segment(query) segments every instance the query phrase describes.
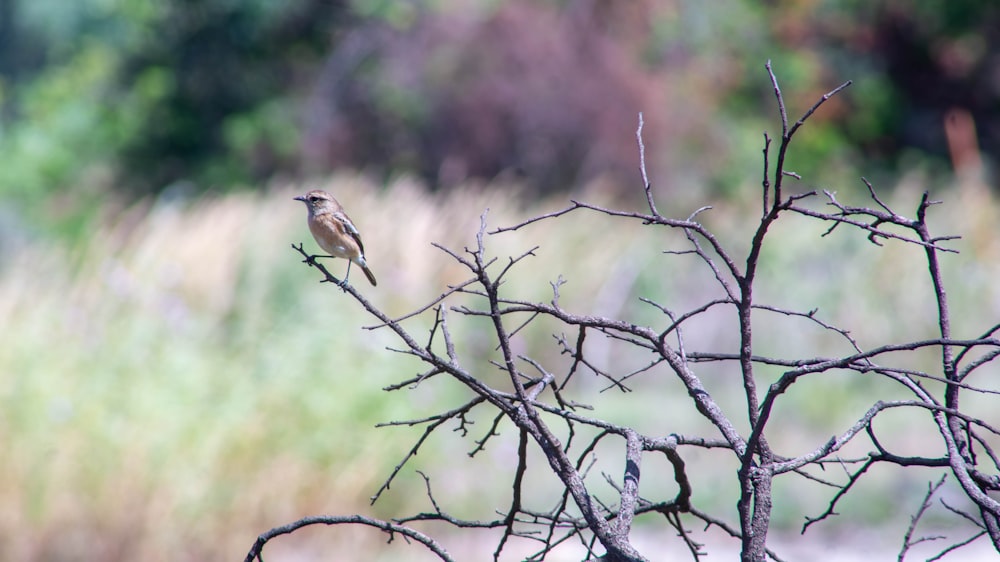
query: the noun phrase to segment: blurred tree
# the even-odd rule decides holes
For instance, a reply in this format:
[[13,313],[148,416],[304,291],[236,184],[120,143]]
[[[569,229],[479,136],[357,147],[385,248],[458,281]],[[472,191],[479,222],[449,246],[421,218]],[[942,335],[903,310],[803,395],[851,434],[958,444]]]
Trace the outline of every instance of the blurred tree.
[[175,0],[168,3],[153,32],[125,59],[119,85],[124,92],[133,84],[147,84],[156,101],[142,117],[142,129],[123,147],[122,162],[129,185],[152,190],[183,178],[218,184],[258,181],[285,169],[294,169],[299,124],[293,102],[299,84],[308,83],[311,68],[328,47],[331,31],[344,14],[344,3],[325,0],[301,0],[286,3]]
[[[542,190],[560,190],[602,174],[634,175],[634,155],[622,149],[634,133],[637,112],[645,108],[657,116],[647,72],[626,41],[618,41],[600,12],[573,1],[560,11],[545,3],[505,2],[492,12],[471,18],[467,13],[423,12],[404,28],[377,20],[353,31],[335,49],[321,72],[307,133],[306,158],[311,168],[322,170],[341,163],[393,172],[401,169],[416,172],[432,185],[454,185],[471,177],[488,178],[510,172]],[[642,37],[648,30],[627,26]],[[627,12],[631,10],[606,7],[608,12]]]
[[[133,192],[158,191],[175,182],[194,181],[201,188],[262,180],[285,168],[295,169],[299,124],[294,99],[305,88],[318,58],[328,50],[332,31],[347,12],[345,3],[326,0],[296,0],[289,2],[209,0],[170,0],[153,4],[137,1],[60,3],[2,0],[3,26],[10,31],[0,43],[0,68],[4,95],[3,151],[13,163],[10,176],[0,180],[0,190],[35,194],[75,184],[97,168],[100,184],[112,183]],[[53,167],[52,159],[66,163]]]
[[853,77],[858,87],[843,121],[845,140],[864,151],[865,157],[894,169],[913,163],[912,153],[944,163],[950,154],[945,135],[945,117],[954,110],[968,111],[975,122],[980,149],[995,161],[1000,149],[1000,4],[989,0],[931,0],[917,4],[901,0],[828,0],[809,2],[779,2],[775,10],[773,36],[787,48],[815,51],[821,56],[820,62],[836,75]]
[[796,148],[801,173],[825,182],[862,158],[880,160],[888,167],[908,166],[910,153],[947,158],[943,119],[953,108],[961,111],[987,156],[996,153],[1000,133],[1000,7],[988,0],[932,0],[915,7],[898,0],[781,0],[765,4],[743,1],[721,4],[672,1],[455,1],[265,0],[79,0],[0,0],[0,192],[24,197],[73,187],[78,200],[114,186],[131,194],[159,191],[171,185],[190,185],[195,190],[266,181],[274,175],[324,174],[341,165],[387,174],[415,172],[433,186],[448,186],[468,179],[512,175],[540,190],[561,190],[600,178],[625,186],[635,179],[634,156],[627,151],[638,111],[645,113],[647,138],[659,151],[648,156],[649,168],[677,193],[684,184],[731,193],[754,167],[760,130],[774,127],[758,121],[768,90],[757,69],[768,58],[786,70],[788,88],[818,94],[848,76],[857,86],[811,124],[815,133]]
[[407,18],[384,16],[352,30],[335,48],[323,69],[307,133],[306,159],[312,169],[323,170],[342,164],[393,171],[401,168],[415,171],[433,185],[447,185],[468,177],[490,177],[513,171],[540,189],[563,189],[607,173],[618,179],[634,167],[631,156],[616,151],[639,109],[646,113],[652,143],[673,156],[657,156],[673,172],[685,168],[702,183],[733,184],[735,172],[718,169],[716,162],[749,148],[747,139],[733,138],[766,103],[766,87],[747,73],[769,58],[788,70],[790,87],[819,94],[843,77],[853,78],[858,87],[811,125],[821,130],[796,148],[803,173],[824,180],[864,157],[870,169],[881,163],[892,173],[913,163],[912,155],[942,169],[949,155],[944,129],[944,117],[955,108],[970,112],[986,156],[996,153],[1000,124],[1000,4],[982,0],[932,0],[917,7],[899,0],[781,0],[762,6],[743,1],[719,6],[677,2],[528,2],[508,0],[488,9],[407,11]]
[[1000,147],[1000,7],[997,3],[979,0],[965,0],[946,2],[939,0],[922,6],[921,10],[909,10],[898,1],[890,2],[880,14],[876,30],[878,55],[884,61],[888,77],[899,91],[905,92],[907,114],[897,122],[898,142],[888,146],[890,153],[896,153],[904,147],[911,146],[939,155],[946,154],[947,149],[941,125],[950,110],[959,108],[970,111],[979,125],[979,141],[984,151],[995,158]]

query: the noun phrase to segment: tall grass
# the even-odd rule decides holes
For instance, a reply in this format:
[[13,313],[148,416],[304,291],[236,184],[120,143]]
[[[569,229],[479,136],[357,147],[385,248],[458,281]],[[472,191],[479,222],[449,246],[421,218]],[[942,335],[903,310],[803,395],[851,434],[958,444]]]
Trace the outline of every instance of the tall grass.
[[[316,248],[305,227],[305,210],[290,198],[312,184],[182,203],[154,202],[120,213],[72,248],[32,243],[5,259],[0,277],[0,438],[8,451],[0,467],[0,560],[239,560],[259,531],[309,514],[367,512],[388,517],[402,510],[427,509],[421,481],[411,471],[372,509],[367,500],[419,434],[409,429],[372,429],[380,421],[425,416],[462,393],[433,381],[410,393],[383,393],[381,388],[415,373],[419,365],[384,348],[396,344],[387,332],[361,329],[372,322],[357,305],[302,264],[289,243]],[[661,255],[683,245],[678,236],[591,214],[579,213],[487,239],[490,250],[502,260],[539,245],[536,255],[513,273],[506,291],[523,299],[549,299],[551,282],[563,274],[562,304],[577,311],[663,322],[658,312],[636,300],[642,294],[681,311],[710,292],[710,276],[693,258]],[[933,313],[919,252],[893,244],[880,249],[845,231],[821,240],[822,226],[794,219],[780,225],[767,249],[760,296],[782,306],[820,307],[827,318],[852,328],[865,347],[933,332]],[[468,189],[433,196],[403,179],[382,190],[354,176],[339,176],[321,185],[338,196],[361,230],[380,286],[362,290],[391,315],[403,315],[466,277],[466,272],[429,243],[438,242],[454,249],[471,246],[484,208],[491,226],[507,225],[564,203],[556,200],[526,209],[514,191]],[[972,190],[950,199],[938,218],[945,231],[964,235],[961,256],[946,258],[959,338],[994,322],[1000,314],[1000,246],[995,235],[997,209],[985,192]],[[682,408],[687,398],[664,381],[634,383],[645,392],[598,395],[612,415],[656,434],[703,429]],[[822,384],[839,399],[802,395],[782,414],[806,432],[777,442],[794,449],[853,415],[870,400],[868,381],[832,380]],[[494,489],[456,463],[471,448],[470,441],[438,439],[430,441],[417,462],[453,476],[442,493],[477,499],[458,503],[457,510],[505,503],[502,476]],[[786,356],[798,352],[818,355],[842,348],[829,335],[780,322],[760,325],[761,351]],[[688,349],[732,345],[734,334],[729,313],[711,317],[687,331]],[[729,240],[739,241],[752,226],[753,209],[721,207],[702,216]],[[392,559],[413,554],[379,548],[382,536],[331,531],[303,534],[323,545],[326,536]],[[550,333],[560,328],[543,324],[521,333],[514,343],[525,351],[561,361]],[[460,348],[486,357],[492,351],[479,323],[455,319]],[[644,358],[596,338],[589,350],[604,365],[640,364]],[[705,380],[732,409],[740,406],[733,374],[720,371]],[[490,463],[510,463],[511,448],[501,440],[485,454]],[[915,208],[914,191],[902,184],[895,197]],[[430,319],[420,317],[407,323],[419,335]],[[904,319],[912,313],[926,319],[925,325]],[[920,450],[922,435],[916,431],[909,438]],[[330,271],[343,272],[343,262],[332,262]]]

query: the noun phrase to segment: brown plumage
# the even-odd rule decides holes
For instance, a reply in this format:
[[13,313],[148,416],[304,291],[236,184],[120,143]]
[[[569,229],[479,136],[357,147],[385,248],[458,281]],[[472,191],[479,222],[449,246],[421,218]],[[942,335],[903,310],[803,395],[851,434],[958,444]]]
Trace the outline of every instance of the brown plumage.
[[326,191],[314,190],[293,199],[304,202],[308,210],[308,226],[318,245],[332,257],[337,257],[349,260],[344,282],[345,284],[349,276],[351,262],[355,263],[361,267],[373,287],[377,285],[376,278],[367,265],[359,231],[336,199]]

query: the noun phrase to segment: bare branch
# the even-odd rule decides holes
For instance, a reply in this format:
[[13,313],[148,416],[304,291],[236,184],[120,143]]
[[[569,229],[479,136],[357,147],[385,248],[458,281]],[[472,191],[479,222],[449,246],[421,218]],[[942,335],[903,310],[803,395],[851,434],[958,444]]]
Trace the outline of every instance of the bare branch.
[[528,435],[526,431],[522,430],[519,433],[518,458],[518,463],[513,482],[511,506],[507,512],[507,516],[504,521],[504,532],[500,540],[494,553],[494,560],[498,561],[508,538],[514,533],[514,524],[517,516],[522,510],[521,500],[523,480],[524,475],[527,468],[527,451]]
[[647,175],[645,155],[645,146],[643,141],[642,132],[644,123],[642,111],[638,115],[638,126],[636,132],[636,136],[638,145],[640,164],[640,170],[643,182],[644,190],[648,206],[651,214],[658,216],[660,215],[656,208],[652,193],[651,184]]
[[903,561],[908,550],[913,546],[922,542],[937,540],[944,538],[940,536],[925,537],[921,537],[915,540],[912,539],[914,532],[919,521],[931,504],[932,497],[946,480],[946,475],[940,478],[935,485],[928,484],[928,489],[921,504],[916,512],[911,518],[910,524],[904,536],[903,544],[897,558],[899,562]]
[[626,431],[626,446],[624,484],[620,493],[620,504],[618,516],[617,534],[627,539],[631,529],[632,520],[634,516],[637,503],[642,450],[640,436],[634,431]]
[[[786,136],[790,140],[792,136],[819,107],[831,98],[839,93],[851,85],[852,81],[848,80],[822,96],[805,112],[787,132]],[[782,121],[785,122],[786,118]]]
[[842,486],[830,501],[825,511],[815,518],[807,516],[804,524],[801,530],[801,534],[804,534],[812,524],[826,519],[831,516],[840,515],[835,512],[836,506],[840,499],[846,495],[863,474],[876,462],[876,458],[870,458],[865,464],[851,475],[846,484]]
[[445,562],[455,562],[443,546],[433,539],[420,532],[405,526],[369,517],[358,515],[349,516],[324,516],[306,517],[286,525],[274,528],[260,535],[246,556],[245,562],[252,562],[256,560],[263,562],[262,551],[266,543],[280,535],[289,534],[303,527],[320,524],[324,525],[357,524],[373,527],[388,533],[390,543],[393,539],[394,534],[399,534],[407,538],[415,540],[423,545]]

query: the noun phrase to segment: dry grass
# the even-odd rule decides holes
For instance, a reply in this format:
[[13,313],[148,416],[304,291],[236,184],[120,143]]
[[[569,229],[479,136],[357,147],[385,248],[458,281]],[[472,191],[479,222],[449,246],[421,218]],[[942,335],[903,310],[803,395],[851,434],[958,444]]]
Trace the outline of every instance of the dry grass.
[[[9,452],[0,467],[0,560],[239,560],[259,531],[307,514],[369,512],[366,501],[413,438],[412,431],[372,430],[374,422],[423,415],[457,395],[444,385],[430,385],[410,394],[384,394],[380,388],[415,372],[416,365],[383,349],[394,342],[385,333],[360,330],[370,322],[356,305],[299,262],[289,243],[309,240],[301,205],[290,198],[307,187],[290,186],[259,195],[241,194],[183,204],[140,205],[104,225],[74,249],[33,244],[6,260],[0,279],[0,317],[4,318],[0,351],[0,437]],[[660,256],[678,240],[633,224],[581,213],[487,239],[491,251],[503,260],[539,244],[538,253],[513,275],[507,291],[527,299],[549,299],[549,282],[564,274],[563,304],[578,311],[661,321],[635,297],[644,294],[680,310],[707,293],[707,276],[692,259]],[[877,250],[846,231],[820,240],[821,227],[792,219],[779,228],[768,250],[760,295],[787,306],[815,307],[852,329],[866,346],[920,335],[934,328],[920,253],[894,246]],[[495,227],[562,205],[559,201],[524,210],[514,189],[463,190],[439,198],[402,179],[383,191],[355,176],[341,176],[322,185],[339,197],[362,231],[380,286],[364,291],[392,315],[407,312],[466,275],[430,242],[455,248],[471,245],[483,208]],[[943,229],[963,235],[963,256],[946,258],[959,336],[969,336],[1000,318],[1000,245],[995,234],[997,209],[986,191],[967,188],[937,211]],[[824,401],[805,394],[782,413],[804,430],[776,441],[795,450],[854,415],[870,399],[868,382],[824,381]],[[651,383],[648,392],[602,398],[612,415],[662,434],[694,428],[683,395],[669,395],[669,383]],[[838,345],[819,332],[762,324],[761,345],[783,357],[804,349],[818,355]],[[376,516],[425,507],[412,473],[373,509]],[[504,501],[503,479],[493,491],[455,467],[450,494],[475,494],[481,504]],[[723,316],[687,332],[692,347],[728,344],[732,333]],[[704,216],[729,238],[738,239],[749,227],[748,212],[721,208]],[[328,545],[325,536],[349,542],[353,552],[370,552],[382,537],[323,530],[303,538],[303,545]],[[550,334],[554,326],[542,325],[517,340],[522,349],[559,361]],[[429,444],[421,466],[449,470],[437,455],[462,455],[469,443],[440,440]],[[636,361],[595,338],[591,352],[604,365]],[[462,347],[488,354],[473,322],[461,332]],[[487,461],[502,464],[511,454],[501,441],[487,453]],[[721,372],[705,381],[724,395],[730,376]],[[895,198],[915,208],[914,191],[904,183]],[[900,422],[898,429],[919,450],[922,438]],[[415,318],[409,325],[419,334],[428,320]],[[308,553],[310,546],[297,546],[288,555]],[[721,400],[739,408],[736,395]]]

